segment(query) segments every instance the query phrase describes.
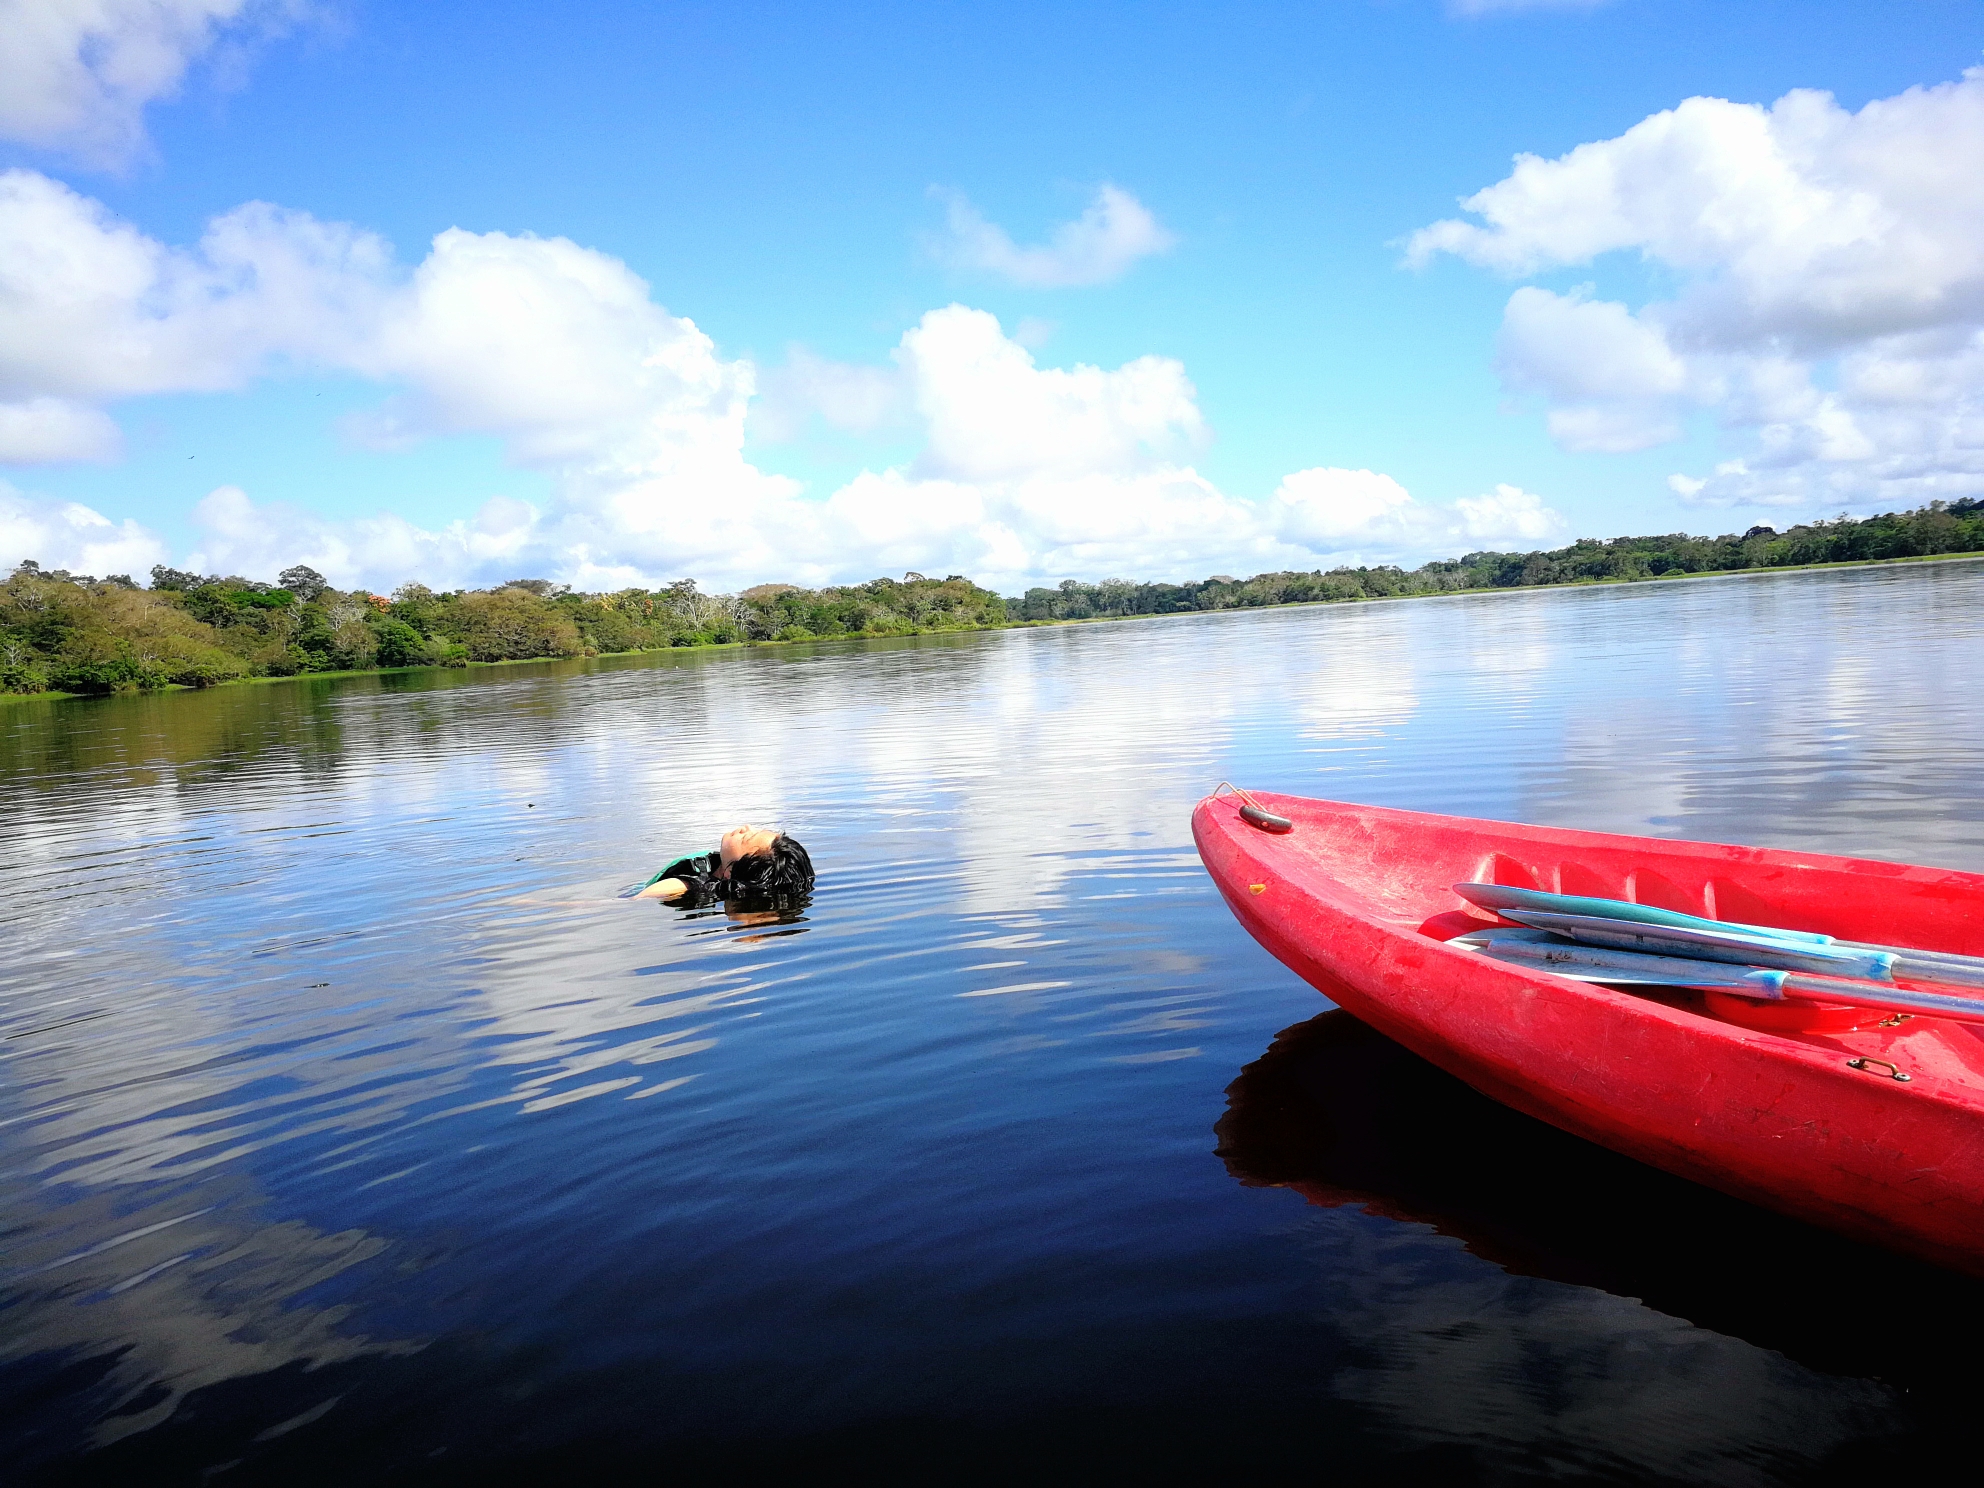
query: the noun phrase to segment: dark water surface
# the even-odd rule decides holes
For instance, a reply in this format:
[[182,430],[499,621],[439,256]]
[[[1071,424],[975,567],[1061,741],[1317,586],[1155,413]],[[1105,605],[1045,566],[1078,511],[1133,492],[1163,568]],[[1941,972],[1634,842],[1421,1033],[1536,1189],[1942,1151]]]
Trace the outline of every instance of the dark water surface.
[[[1984,870],[1984,564],[1963,564],[1202,617],[943,638],[390,676],[0,709],[0,1232],[0,1461],[20,1476],[155,1484],[717,1478],[854,1468],[876,1479],[1439,1481],[1864,1482],[1924,1459],[1976,1416],[1980,1289],[1641,1169],[1493,1106],[1335,1012],[1239,932],[1196,863],[1187,814],[1216,781],[1508,819],[1843,852]],[[612,891],[742,819],[782,823],[811,847],[822,883],[803,920],[767,926],[615,899]]]

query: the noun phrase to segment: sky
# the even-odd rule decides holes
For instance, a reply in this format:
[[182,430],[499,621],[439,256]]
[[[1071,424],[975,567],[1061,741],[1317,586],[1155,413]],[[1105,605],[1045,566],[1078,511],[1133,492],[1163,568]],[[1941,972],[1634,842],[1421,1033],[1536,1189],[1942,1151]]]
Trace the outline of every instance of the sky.
[[959,572],[1008,593],[1066,578],[1172,579],[1438,558],[1634,533],[1735,531],[1984,493],[1984,1],[1356,0],[1298,5],[389,5],[380,0],[0,0],[0,560],[144,578],[154,563],[266,579],[301,561],[345,586],[484,585],[531,575],[596,590],[695,578],[706,590]]

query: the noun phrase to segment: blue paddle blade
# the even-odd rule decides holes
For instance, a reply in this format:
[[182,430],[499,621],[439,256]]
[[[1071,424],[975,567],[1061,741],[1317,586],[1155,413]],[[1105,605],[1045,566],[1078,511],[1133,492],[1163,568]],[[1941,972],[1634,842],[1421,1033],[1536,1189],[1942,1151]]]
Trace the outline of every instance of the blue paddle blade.
[[1505,885],[1469,882],[1452,885],[1455,893],[1472,904],[1499,912],[1514,909],[1590,916],[1687,929],[1754,935],[1801,943],[1830,944],[1832,936],[1715,920],[1615,899],[1557,894]]

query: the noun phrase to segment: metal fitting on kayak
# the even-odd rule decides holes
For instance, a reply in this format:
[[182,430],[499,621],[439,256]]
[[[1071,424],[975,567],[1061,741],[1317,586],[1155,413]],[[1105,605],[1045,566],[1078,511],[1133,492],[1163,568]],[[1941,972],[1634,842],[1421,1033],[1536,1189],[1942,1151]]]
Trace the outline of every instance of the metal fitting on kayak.
[[1223,780],[1211,794],[1211,798],[1217,798],[1222,790],[1230,791],[1243,802],[1238,814],[1252,825],[1262,830],[1282,835],[1292,831],[1294,824],[1292,819],[1270,811],[1244,790]]
[[1870,1066],[1881,1066],[1894,1081],[1906,1083],[1912,1081],[1912,1076],[1901,1070],[1891,1062],[1866,1056],[1846,1060],[1848,1067],[1857,1070],[1868,1070]]

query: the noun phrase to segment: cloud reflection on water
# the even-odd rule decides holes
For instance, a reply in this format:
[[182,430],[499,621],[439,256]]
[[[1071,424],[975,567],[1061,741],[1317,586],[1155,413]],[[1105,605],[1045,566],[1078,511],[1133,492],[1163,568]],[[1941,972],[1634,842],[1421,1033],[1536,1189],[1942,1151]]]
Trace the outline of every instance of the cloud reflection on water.
[[[840,1320],[899,1306],[897,1379],[940,1377],[955,1322],[1055,1339],[1054,1307],[1195,1322],[1208,1279],[1285,1265],[1205,1157],[1201,1107],[1310,996],[1240,936],[1209,889],[1188,841],[1189,806],[1219,779],[1383,804],[1984,866],[1984,806],[1960,788],[1979,705],[1961,684],[1979,638],[1978,565],[1942,569],[1502,596],[296,684],[16,710],[0,718],[0,894],[15,952],[0,973],[0,1143],[24,1265],[56,1261],[154,1221],[179,1222],[23,1283],[9,1321],[36,1356],[122,1355],[105,1399],[146,1402],[104,1429],[143,1431],[203,1389],[303,1362],[361,1361],[438,1330],[520,1342],[554,1379],[607,1346],[648,1368],[656,1340],[726,1358],[777,1342],[831,1360],[868,1346]],[[1580,1461],[1610,1463],[1593,1422],[1631,1421],[1632,1464],[1683,1474],[1744,1446],[1741,1425],[1698,1386],[1719,1372],[1769,1399],[1747,1439],[1762,1452],[1829,1440],[1800,1402],[1834,1401],[1839,1432],[1868,1434],[1885,1398],[1769,1363],[1741,1333],[1651,1321],[1622,1302],[1483,1279],[1406,1216],[1400,1234],[1316,1253],[1337,1327],[1390,1340],[1333,1375],[1340,1396],[1431,1441],[1555,1440]],[[611,892],[743,817],[785,824],[810,846],[822,884],[803,921],[773,928],[612,899]],[[387,1273],[442,1232],[470,1235],[436,1267],[417,1326]],[[1558,1406],[1529,1390],[1511,1360],[1559,1359]],[[266,1431],[323,1403],[272,1386]]]

